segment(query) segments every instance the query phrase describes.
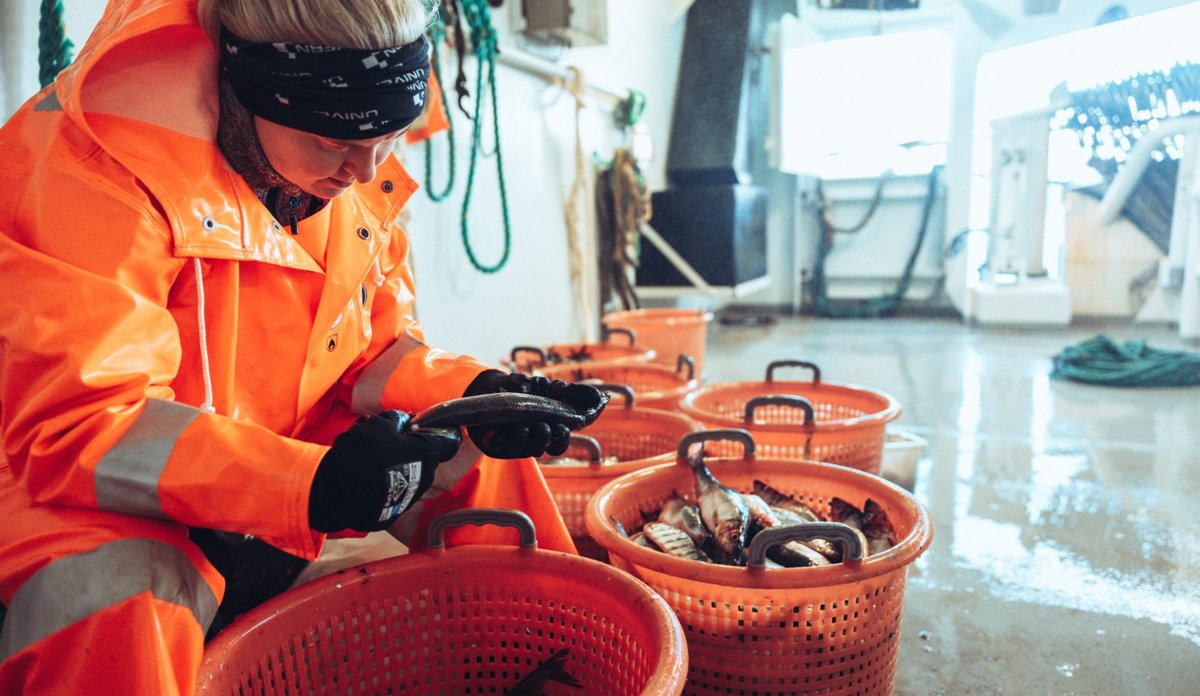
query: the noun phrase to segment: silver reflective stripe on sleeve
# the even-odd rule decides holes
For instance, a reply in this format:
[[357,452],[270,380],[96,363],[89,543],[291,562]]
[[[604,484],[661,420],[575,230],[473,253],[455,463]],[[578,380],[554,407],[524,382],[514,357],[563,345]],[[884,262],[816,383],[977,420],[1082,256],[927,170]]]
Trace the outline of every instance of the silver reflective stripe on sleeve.
[[191,611],[203,633],[211,623],[218,607],[217,597],[183,551],[167,543],[149,539],[132,538],[111,542],[88,552],[64,557],[49,564],[30,577],[14,594],[0,633],[0,663],[40,640],[98,612],[147,591],[160,600],[179,605]]
[[382,353],[364,370],[353,388],[351,398],[351,406],[354,412],[361,415],[373,415],[382,411],[383,394],[387,383],[400,361],[412,351],[423,346],[423,343],[406,333],[400,337],[387,349]]
[[172,401],[159,399],[149,399],[144,409],[132,426],[96,465],[95,486],[98,507],[105,510],[156,518],[164,518],[158,494],[158,482],[179,436],[200,413],[199,409]]

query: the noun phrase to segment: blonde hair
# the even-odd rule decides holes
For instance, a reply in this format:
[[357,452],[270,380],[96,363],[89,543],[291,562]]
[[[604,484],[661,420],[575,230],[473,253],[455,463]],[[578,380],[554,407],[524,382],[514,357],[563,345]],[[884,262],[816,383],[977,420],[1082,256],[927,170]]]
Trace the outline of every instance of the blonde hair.
[[402,46],[413,42],[423,35],[434,15],[437,0],[198,0],[197,11],[201,26],[216,40],[222,25],[234,34],[248,41],[265,43],[290,41],[346,48],[371,50]]

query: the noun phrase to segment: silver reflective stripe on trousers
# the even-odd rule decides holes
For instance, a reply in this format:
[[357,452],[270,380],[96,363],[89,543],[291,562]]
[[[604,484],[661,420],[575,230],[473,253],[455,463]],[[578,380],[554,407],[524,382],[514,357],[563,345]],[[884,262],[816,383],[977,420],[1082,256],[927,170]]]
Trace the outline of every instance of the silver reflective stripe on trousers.
[[169,457],[179,436],[200,413],[200,409],[172,401],[159,399],[148,399],[146,406],[133,425],[97,464],[95,472],[95,487],[98,507],[105,510],[155,518],[164,518],[158,493],[158,484]]
[[0,633],[0,661],[6,660],[40,640],[98,612],[147,591],[160,600],[177,604],[191,611],[203,633],[213,621],[218,605],[217,598],[187,556],[179,549],[164,542],[147,539],[125,539],[108,543],[91,551],[61,558],[44,567],[27,580],[14,594]]
[[373,415],[382,412],[383,394],[387,383],[400,361],[412,351],[425,345],[408,334],[404,334],[374,360],[362,373],[353,388],[351,398],[351,407],[354,412],[361,415]]

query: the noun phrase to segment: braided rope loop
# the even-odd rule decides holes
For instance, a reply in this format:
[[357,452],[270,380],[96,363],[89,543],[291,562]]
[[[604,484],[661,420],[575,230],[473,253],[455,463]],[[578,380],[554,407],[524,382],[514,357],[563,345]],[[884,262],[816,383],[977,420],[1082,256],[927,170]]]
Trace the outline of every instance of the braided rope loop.
[[38,47],[39,51],[39,75],[40,85],[44,87],[52,83],[59,72],[71,62],[73,45],[66,37],[63,19],[63,6],[61,0],[42,0],[40,10]]
[[[475,268],[484,273],[494,273],[503,268],[509,258],[511,246],[511,229],[499,134],[499,117],[495,76],[497,45],[486,0],[462,0],[462,8],[471,28],[471,37],[479,67],[476,82],[476,99],[468,173],[461,214],[461,235],[468,258]],[[483,104],[483,79],[485,68],[488,76],[494,137],[496,145],[496,163],[503,222],[503,250],[500,260],[493,265],[486,265],[478,260],[470,243],[468,217],[469,205],[474,182],[475,166],[480,148]]]

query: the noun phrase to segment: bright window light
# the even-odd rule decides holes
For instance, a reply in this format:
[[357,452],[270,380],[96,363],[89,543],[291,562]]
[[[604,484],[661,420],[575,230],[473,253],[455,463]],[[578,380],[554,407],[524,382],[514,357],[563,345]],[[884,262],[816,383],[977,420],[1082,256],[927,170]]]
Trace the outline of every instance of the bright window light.
[[951,112],[951,40],[943,30],[928,30],[830,41],[785,49],[781,60],[780,131],[781,170],[832,178],[876,176],[885,170],[927,172],[932,165],[944,162]]
[[[1105,83],[1121,81],[1139,73],[1166,71],[1176,64],[1200,62],[1200,42],[1196,41],[1195,28],[1200,25],[1200,3],[1192,3],[986,54],[980,60],[977,73],[973,191],[970,216],[972,228],[988,225],[991,160],[991,121],[1001,117],[1051,107],[1051,91],[1061,83],[1070,91],[1085,90]],[[1100,175],[1087,165],[1088,155],[1071,130],[1051,131],[1048,178],[1053,183],[1074,186],[1100,184]]]

